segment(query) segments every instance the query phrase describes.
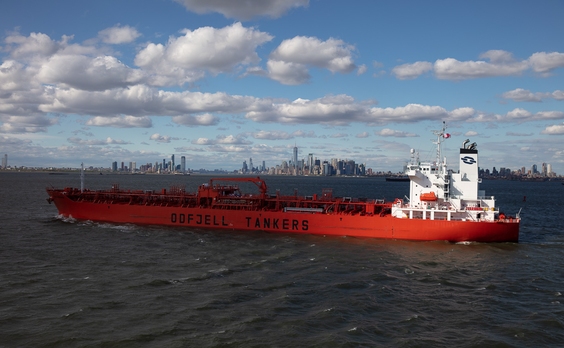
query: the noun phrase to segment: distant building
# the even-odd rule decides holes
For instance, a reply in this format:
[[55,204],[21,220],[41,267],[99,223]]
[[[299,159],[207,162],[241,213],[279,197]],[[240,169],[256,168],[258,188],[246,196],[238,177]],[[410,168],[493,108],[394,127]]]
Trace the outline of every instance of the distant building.
[[7,169],[8,156],[9,155],[5,154],[2,159],[2,169]]

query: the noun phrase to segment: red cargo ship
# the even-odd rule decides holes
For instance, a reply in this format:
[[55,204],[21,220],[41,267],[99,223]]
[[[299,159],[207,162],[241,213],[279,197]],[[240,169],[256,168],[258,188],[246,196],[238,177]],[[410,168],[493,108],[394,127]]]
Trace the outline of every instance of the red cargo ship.
[[[478,190],[478,153],[475,143],[468,145],[467,139],[460,149],[460,168],[458,174],[447,169],[446,158],[441,161],[441,144],[448,136],[444,124],[442,130],[433,132],[437,137],[437,160],[429,163],[420,163],[413,150],[406,172],[410,180],[410,196],[408,200],[397,199],[392,202],[376,199],[358,199],[346,197],[334,197],[330,189],[324,189],[322,193],[308,196],[269,194],[265,182],[259,178],[215,178],[200,186],[194,194],[177,187],[159,192],[136,190],[121,190],[116,184],[109,190],[88,190],[73,188],[56,189],[47,188],[49,203],[54,202],[60,215],[76,219],[116,223],[125,223],[208,228],[231,230],[257,230],[276,232],[430,241],[441,240],[453,242],[473,241],[478,242],[518,242],[520,219],[519,214],[515,217],[504,216],[495,205],[495,197],[486,197],[483,191]],[[257,186],[259,194],[247,194],[240,192],[239,182],[251,182]]]

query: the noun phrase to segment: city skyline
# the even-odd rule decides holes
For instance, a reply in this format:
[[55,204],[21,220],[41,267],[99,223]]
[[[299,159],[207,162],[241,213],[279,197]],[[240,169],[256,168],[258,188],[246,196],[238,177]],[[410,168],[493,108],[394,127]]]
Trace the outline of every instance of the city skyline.
[[[381,173],[390,173],[394,174],[403,173],[409,161],[405,160],[403,170],[375,170],[362,163],[358,163],[353,159],[330,158],[326,159],[319,158],[312,153],[297,160],[299,170],[295,171],[296,156],[299,151],[298,147],[294,145],[292,158],[267,167],[265,160],[260,161],[260,165],[256,167],[253,166],[252,158],[249,158],[249,165],[244,159],[241,169],[227,170],[223,168],[194,168],[190,169],[185,156],[181,156],[181,164],[175,164],[175,154],[171,155],[168,161],[164,158],[137,166],[137,161],[112,161],[110,166],[85,166],[95,170],[103,169],[112,171],[133,172],[180,173],[190,173],[203,171],[214,172],[218,171],[242,174],[301,175],[317,175],[321,176],[330,175],[369,175]],[[508,168],[503,166],[488,168],[479,165],[481,176],[504,176],[508,175],[554,177],[559,177],[563,175],[554,171],[550,163],[542,162],[540,167],[536,164],[514,168]],[[3,154],[1,170],[12,169],[8,164],[8,154]],[[344,169],[348,161],[356,165],[354,174],[348,169]],[[58,167],[43,167],[21,166],[25,168],[50,169],[65,169]],[[453,166],[453,162],[446,160],[450,163],[449,169],[456,172],[459,167]],[[66,169],[78,169],[81,166],[72,166]],[[333,170],[332,174],[327,174],[327,169]]]
[[299,146],[309,165],[309,152],[321,158],[351,158],[377,171],[399,171],[412,148],[423,154],[433,150],[430,133],[445,121],[452,138],[443,145],[445,154],[453,164],[460,143],[468,138],[478,143],[482,168],[516,168],[549,162],[556,173],[564,173],[564,91],[561,84],[564,65],[563,28],[561,21],[564,3],[556,1],[533,3],[523,0],[486,2],[419,1],[393,2],[359,1],[264,0],[259,7],[248,1],[228,0],[205,2],[190,0],[143,1],[143,7],[136,0],[85,2],[63,0],[53,3],[36,0],[22,2],[7,0],[0,15],[0,153],[7,153],[12,166],[74,167],[83,161],[99,168],[118,158],[126,162],[151,163],[172,153],[185,157],[191,168],[239,169],[244,160],[259,158],[275,163],[294,158],[293,148]]

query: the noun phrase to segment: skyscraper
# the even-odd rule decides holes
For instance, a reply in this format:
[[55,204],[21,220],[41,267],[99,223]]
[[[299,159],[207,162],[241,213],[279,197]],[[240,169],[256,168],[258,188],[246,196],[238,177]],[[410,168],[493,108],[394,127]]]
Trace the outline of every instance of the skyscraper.
[[185,156],[181,156],[181,173],[186,173],[186,160]]
[[7,166],[8,156],[9,155],[5,154],[2,159],[2,169],[7,169]]
[[292,160],[294,168],[295,173],[293,174],[298,175],[298,149],[296,145],[295,145],[293,149],[293,160]]

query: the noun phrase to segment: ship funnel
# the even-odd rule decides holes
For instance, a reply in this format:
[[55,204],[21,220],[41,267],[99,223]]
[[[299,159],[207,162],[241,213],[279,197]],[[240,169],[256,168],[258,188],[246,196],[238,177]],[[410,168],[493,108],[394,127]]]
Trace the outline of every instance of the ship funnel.
[[462,148],[466,148],[466,144],[470,142],[469,141],[471,140],[467,139],[463,141]]
[[468,148],[472,150],[475,150],[477,145],[475,141],[473,144],[472,142],[471,146],[470,144]]

